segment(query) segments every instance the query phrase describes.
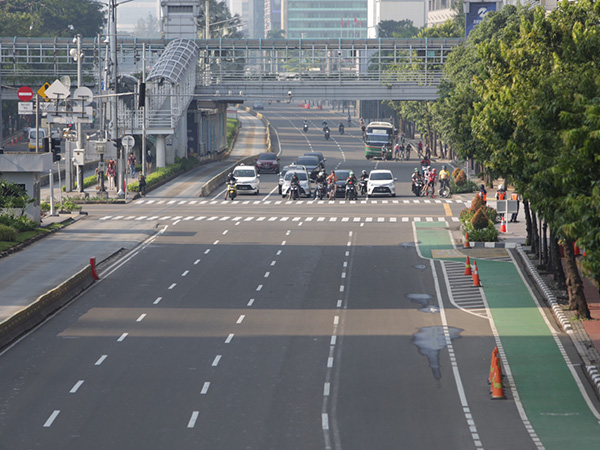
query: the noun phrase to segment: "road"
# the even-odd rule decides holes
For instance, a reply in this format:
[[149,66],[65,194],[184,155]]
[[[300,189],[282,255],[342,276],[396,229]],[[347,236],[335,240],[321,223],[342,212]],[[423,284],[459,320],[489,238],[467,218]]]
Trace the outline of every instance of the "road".
[[[505,401],[491,401],[487,382],[490,354],[496,342],[483,304],[458,308],[450,300],[443,264],[420,256],[417,246],[429,243],[425,238],[416,243],[416,233],[454,225],[464,202],[415,199],[408,184],[414,163],[366,161],[356,125],[326,142],[319,130],[322,119],[335,120],[332,112],[296,110],[283,105],[271,105],[265,113],[280,133],[283,165],[308,150],[325,152],[327,168],[369,169],[390,167],[397,178],[397,198],[360,199],[356,202],[286,201],[277,195],[277,175],[261,175],[261,194],[224,202],[219,191],[209,198],[198,198],[195,183],[174,190],[168,185],[129,205],[101,205],[88,208],[90,224],[120,232],[145,228],[152,237],[100,273],[102,279],[73,303],[2,355],[0,395],[0,432],[3,448],[94,449],[119,448],[172,449],[473,449],[540,448],[510,390]],[[312,120],[309,134],[300,131],[304,116]]]

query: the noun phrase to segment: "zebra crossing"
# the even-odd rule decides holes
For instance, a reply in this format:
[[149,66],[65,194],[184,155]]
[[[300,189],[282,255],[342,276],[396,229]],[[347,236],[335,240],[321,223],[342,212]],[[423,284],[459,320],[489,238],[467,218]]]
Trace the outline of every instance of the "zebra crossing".
[[148,216],[143,216],[107,215],[98,219],[101,221],[131,221],[135,222],[148,221],[190,221],[197,222],[201,221],[210,222],[216,221],[249,222],[253,221],[258,222],[339,222],[344,223],[348,222],[357,223],[396,223],[419,222],[445,222],[449,220],[453,222],[460,222],[458,217],[439,216],[437,217],[408,217],[382,216],[378,217],[368,216],[296,216],[292,217],[288,216],[211,216],[177,215],[173,216],[169,215],[162,216],[158,215]]
[[474,287],[472,277],[464,274],[466,264],[462,261],[442,261],[442,269],[446,277],[449,297],[452,304],[461,309],[476,316],[488,319],[488,313],[487,306],[482,295],[482,289],[478,287]]
[[467,204],[471,201],[456,199],[425,199],[421,198],[415,199],[373,199],[355,200],[349,201],[341,199],[335,200],[301,199],[293,201],[284,199],[278,200],[273,200],[265,198],[266,199],[256,200],[212,200],[185,200],[173,199],[169,200],[165,199],[139,199],[133,203],[139,205],[162,205],[166,206],[195,205],[300,205],[304,204],[311,205],[326,205],[330,206],[334,205],[355,204],[445,204]]

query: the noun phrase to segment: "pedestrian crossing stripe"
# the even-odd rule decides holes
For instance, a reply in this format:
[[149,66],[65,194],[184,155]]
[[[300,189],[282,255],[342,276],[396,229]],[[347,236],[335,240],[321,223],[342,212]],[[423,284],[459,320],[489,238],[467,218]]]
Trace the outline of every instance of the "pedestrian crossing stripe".
[[[336,204],[343,205],[347,203],[354,204],[358,202],[354,201],[337,200],[337,202],[332,200],[318,200],[314,199],[306,200],[279,200],[275,201],[267,200],[257,200],[253,201],[245,200],[240,201],[220,200],[204,200],[200,201],[196,200],[171,200],[139,199],[133,203],[139,205],[150,205],[154,204],[159,205],[163,204],[170,205],[204,205],[209,204],[213,205],[218,204],[224,205],[229,204],[249,205],[270,204],[278,205],[283,203],[287,205],[295,204],[299,205],[304,204],[316,204],[320,205],[325,204]],[[468,204],[468,201],[456,199],[445,199],[443,200],[437,199],[433,201],[428,199],[404,199],[401,203],[408,204],[413,203],[417,204],[422,203],[430,204],[434,203],[439,204],[445,202],[445,203]],[[390,200],[384,200],[364,199],[358,201],[362,204],[390,204]],[[391,204],[399,204],[400,200],[391,200]]]
[[[236,222],[243,221],[247,222],[255,220],[255,216],[237,216],[233,217],[229,216],[164,216],[161,217],[157,216],[105,216],[98,219],[101,221],[148,221],[156,220],[163,221],[175,221],[179,220],[188,221],[204,221],[211,222],[218,221],[222,222],[229,221]],[[278,221],[281,222],[299,222],[303,221],[310,222],[314,221],[319,222],[335,222],[340,221],[346,223],[351,221],[355,223],[361,222],[370,223],[396,223],[399,221],[398,217],[338,217],[334,216],[326,217],[306,217],[298,216],[294,217],[286,216],[273,216],[271,217],[261,216],[256,218],[257,222],[267,221],[272,222]],[[442,216],[438,217],[401,217],[400,222],[407,222],[412,221],[417,222],[446,222],[448,219],[455,223],[461,220],[457,217],[453,217]]]

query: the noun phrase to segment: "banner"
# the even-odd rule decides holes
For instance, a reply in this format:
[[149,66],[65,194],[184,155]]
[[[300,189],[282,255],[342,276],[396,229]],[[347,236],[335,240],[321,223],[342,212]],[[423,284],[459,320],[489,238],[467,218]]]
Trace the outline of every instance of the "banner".
[[474,2],[469,2],[469,11],[466,15],[466,35],[467,37],[474,27],[480,23],[490,11],[496,11],[496,3],[492,3],[488,2],[484,3]]

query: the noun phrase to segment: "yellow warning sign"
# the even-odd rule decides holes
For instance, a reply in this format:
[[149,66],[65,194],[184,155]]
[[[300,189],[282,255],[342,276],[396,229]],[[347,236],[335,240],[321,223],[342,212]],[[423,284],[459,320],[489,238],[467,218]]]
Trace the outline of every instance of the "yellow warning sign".
[[46,82],[37,90],[37,94],[41,97],[46,101],[49,101],[48,97],[46,95],[46,91],[50,86],[51,85],[47,82]]

